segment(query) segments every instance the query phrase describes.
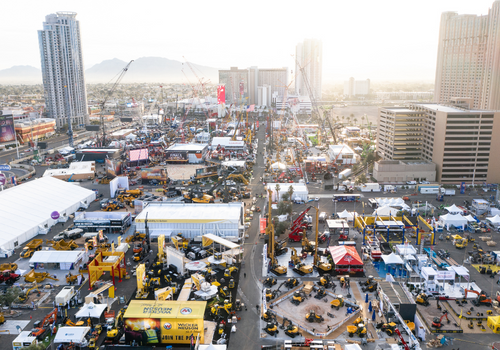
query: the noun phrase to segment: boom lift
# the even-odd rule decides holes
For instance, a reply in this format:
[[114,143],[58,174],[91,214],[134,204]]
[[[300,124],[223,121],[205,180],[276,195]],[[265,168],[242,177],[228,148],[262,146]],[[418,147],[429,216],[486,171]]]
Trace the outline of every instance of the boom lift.
[[315,236],[314,257],[314,264],[312,265],[318,269],[323,272],[327,272],[331,271],[332,267],[331,263],[321,261],[318,256],[318,241],[319,229],[318,231],[319,223],[319,211],[316,207],[316,215],[315,232]]

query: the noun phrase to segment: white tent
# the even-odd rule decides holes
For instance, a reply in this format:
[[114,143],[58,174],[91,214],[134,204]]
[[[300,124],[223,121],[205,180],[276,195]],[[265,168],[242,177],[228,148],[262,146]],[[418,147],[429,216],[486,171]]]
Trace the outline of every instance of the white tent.
[[84,257],[85,253],[84,251],[70,251],[44,250],[35,252],[30,260],[30,266],[31,264],[35,265],[35,269],[37,268],[36,264],[58,263],[61,270],[69,270],[72,268],[77,268],[82,261]]
[[392,253],[388,255],[382,255],[382,258],[385,264],[397,264],[401,265],[405,263],[404,262],[401,258],[401,257],[393,253]]
[[375,215],[382,216],[388,216],[390,215],[395,216],[398,212],[400,210],[391,207],[388,205],[384,206],[383,206],[376,209],[373,214]]
[[454,215],[452,214],[445,214],[447,215],[442,215],[439,217],[439,221],[448,228],[452,225],[458,228],[459,227],[463,229],[468,222],[467,219],[462,216],[458,214]]
[[275,170],[277,169],[281,170],[285,170],[286,169],[286,165],[284,163],[276,162],[271,165],[271,168]]
[[88,318],[86,317],[95,318],[100,318],[102,314],[107,307],[107,304],[95,304],[92,302],[89,303],[84,305],[76,314],[76,318]]
[[476,221],[473,216],[469,214],[469,215],[463,217],[466,218],[468,222],[476,222]]
[[498,225],[500,225],[500,217],[498,214],[493,217],[485,218],[493,224]]
[[349,222],[349,220],[353,220],[354,217],[353,214],[352,214],[346,210],[343,211],[339,213],[337,213],[338,217],[340,218],[344,218],[348,220]]
[[454,204],[451,206],[443,208],[446,210],[451,214],[463,214],[463,210],[458,207]]
[[72,342],[78,345],[82,344],[82,343],[86,342],[85,335],[90,331],[90,327],[60,327],[58,330],[53,343],[70,343]]
[[[1,215],[0,236],[0,248],[6,250],[14,249],[16,245],[21,245],[41,233],[46,233],[48,229],[57,223],[67,221],[70,215],[74,213],[81,207],[81,203],[88,205],[95,200],[97,194],[93,191],[53,177],[44,177],[25,183],[21,186],[16,186],[0,192],[0,211]],[[56,219],[52,219],[51,214],[56,211],[60,216]]]

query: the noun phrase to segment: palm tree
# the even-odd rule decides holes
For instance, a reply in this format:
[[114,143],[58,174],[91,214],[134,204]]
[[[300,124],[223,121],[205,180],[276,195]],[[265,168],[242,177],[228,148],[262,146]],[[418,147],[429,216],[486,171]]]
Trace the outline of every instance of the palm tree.
[[365,119],[365,115],[364,115],[362,116],[361,117],[361,125],[362,127]]
[[353,120],[355,125],[356,125],[358,120],[356,119],[358,118],[354,118]]
[[342,116],[342,124],[344,124],[344,122],[345,116]]

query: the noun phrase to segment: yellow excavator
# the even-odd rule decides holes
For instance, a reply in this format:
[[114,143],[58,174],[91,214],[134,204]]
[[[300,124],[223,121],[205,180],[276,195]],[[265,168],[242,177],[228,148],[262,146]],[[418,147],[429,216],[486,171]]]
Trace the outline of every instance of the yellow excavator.
[[40,295],[41,292],[40,291],[37,284],[35,283],[31,288],[27,289],[25,293],[19,296],[18,298],[20,302],[25,302],[28,298],[30,293],[35,290],[38,291],[38,295]]
[[274,247],[275,249],[274,238],[275,233],[274,230],[274,226],[272,220],[272,198],[273,192],[269,188],[268,193],[269,200],[268,201],[268,224],[266,228],[266,233],[268,237],[268,256],[271,262],[271,271],[278,275],[283,275],[287,273],[287,267],[279,265],[277,260],[275,256]]
[[126,306],[120,310],[115,318],[111,318],[107,320],[106,319],[107,326],[106,341],[110,341],[114,343],[115,342],[119,340],[123,334],[123,317],[127,308],[127,306]]
[[304,292],[302,291],[295,291],[293,295],[291,301],[291,303],[297,306],[301,303],[307,298]]
[[232,179],[237,180],[247,185],[249,184],[248,180],[241,174],[231,174],[225,179],[229,180]]

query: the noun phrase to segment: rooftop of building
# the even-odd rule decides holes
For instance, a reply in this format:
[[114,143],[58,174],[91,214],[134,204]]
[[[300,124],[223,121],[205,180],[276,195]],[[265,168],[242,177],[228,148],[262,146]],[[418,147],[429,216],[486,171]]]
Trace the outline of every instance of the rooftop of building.
[[199,143],[192,143],[184,144],[178,143],[180,144],[175,144],[171,146],[166,150],[169,151],[194,151],[192,150],[200,151],[204,150],[208,145],[209,144]]

